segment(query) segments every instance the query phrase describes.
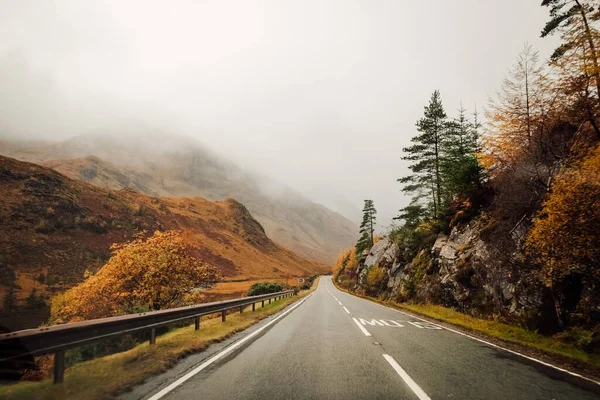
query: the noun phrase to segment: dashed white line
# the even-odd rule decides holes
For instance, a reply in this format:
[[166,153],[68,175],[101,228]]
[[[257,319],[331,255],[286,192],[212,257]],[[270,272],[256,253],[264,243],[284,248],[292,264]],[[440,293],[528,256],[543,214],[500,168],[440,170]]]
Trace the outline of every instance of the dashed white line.
[[394,358],[387,354],[383,354],[383,356],[386,360],[411,389],[417,396],[421,400],[431,400],[430,398],[421,388],[404,370],[396,361]]
[[586,377],[577,373],[573,372],[533,357],[528,356],[518,352],[495,344],[464,333],[441,325],[436,324],[430,321],[402,311],[371,301],[372,303],[393,311],[428,323],[435,326],[466,337],[496,348],[519,356],[541,364],[554,369],[585,380],[600,386],[600,382]]
[[371,335],[360,323],[356,318],[353,318],[354,321],[359,328],[365,336],[366,336],[370,337]]
[[305,302],[305,301],[313,295],[311,294],[305,298],[277,317],[265,325],[228,347],[182,377],[148,399],[149,400],[156,400],[160,399],[204,369],[213,363],[229,353],[263,331],[265,329],[276,322],[283,317]]
[[350,311],[345,307],[343,307],[345,311],[349,314],[350,314]]

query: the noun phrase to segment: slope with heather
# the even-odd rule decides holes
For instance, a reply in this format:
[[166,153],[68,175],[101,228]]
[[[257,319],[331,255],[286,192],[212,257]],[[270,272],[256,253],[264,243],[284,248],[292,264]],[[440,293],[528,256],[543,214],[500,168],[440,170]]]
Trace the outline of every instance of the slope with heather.
[[17,145],[0,141],[0,153],[17,159],[46,165],[74,179],[82,180],[103,188],[112,189],[130,188],[148,195],[159,197],[192,197],[199,196],[213,201],[234,198],[245,205],[274,241],[306,258],[332,264],[338,252],[356,241],[357,226],[344,216],[312,201],[287,186],[257,173],[249,172],[207,149],[194,140],[182,137],[147,134],[141,135],[132,134],[125,137],[97,136],[82,136],[55,143],[29,143]]
[[[149,234],[156,230],[179,230],[194,248],[194,256],[218,267],[225,279],[241,279],[298,276],[307,276],[328,271],[327,265],[306,260],[274,243],[265,233],[263,228],[240,202],[232,199],[214,202],[199,198],[156,198],[141,194],[129,189],[113,191],[99,188],[86,183],[70,179],[52,169],[0,156],[0,224],[3,232],[0,236],[0,269],[3,277],[9,277],[14,271],[17,285],[17,297],[21,300],[28,296],[33,284],[40,293],[49,295],[63,290],[83,280],[85,276],[101,267],[109,257],[111,244],[130,240],[137,232],[145,231]],[[4,317],[4,324],[8,325],[11,319]],[[0,286],[5,293],[7,286]]]

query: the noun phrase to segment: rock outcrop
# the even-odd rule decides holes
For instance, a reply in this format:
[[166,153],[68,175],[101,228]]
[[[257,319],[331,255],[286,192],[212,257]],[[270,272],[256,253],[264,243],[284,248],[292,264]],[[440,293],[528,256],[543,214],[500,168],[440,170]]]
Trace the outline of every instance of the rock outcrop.
[[376,243],[369,252],[363,263],[357,270],[357,290],[373,291],[372,282],[367,282],[366,276],[371,268],[382,268],[385,272],[385,278],[381,285],[386,289],[378,294],[384,298],[404,299],[411,298],[421,301],[437,303],[476,315],[502,315],[512,319],[531,320],[539,313],[543,305],[543,291],[512,269],[511,264],[506,262],[506,257],[499,257],[498,250],[482,239],[483,221],[475,220],[469,223],[454,227],[449,235],[439,234],[430,250],[421,250],[411,262],[402,259],[402,252],[398,245],[385,238]]

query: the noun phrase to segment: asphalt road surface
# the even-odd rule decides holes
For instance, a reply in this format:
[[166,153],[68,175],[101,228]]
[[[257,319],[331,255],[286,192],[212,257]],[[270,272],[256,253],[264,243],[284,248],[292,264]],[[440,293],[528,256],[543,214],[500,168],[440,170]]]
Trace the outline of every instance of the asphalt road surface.
[[466,399],[600,399],[600,385],[420,319],[337,290],[329,277],[323,277],[313,294],[249,329],[197,359],[172,375],[163,376],[151,391],[152,381],[146,387],[146,392],[134,390],[130,395],[153,399]]

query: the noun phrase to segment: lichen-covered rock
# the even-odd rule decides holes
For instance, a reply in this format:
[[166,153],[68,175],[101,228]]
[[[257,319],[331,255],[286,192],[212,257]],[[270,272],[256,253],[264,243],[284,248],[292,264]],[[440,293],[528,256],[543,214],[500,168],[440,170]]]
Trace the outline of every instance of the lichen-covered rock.
[[367,268],[375,265],[382,267],[389,265],[391,267],[395,259],[397,250],[393,243],[389,239],[385,238],[378,241],[371,249],[365,259],[364,264]]

